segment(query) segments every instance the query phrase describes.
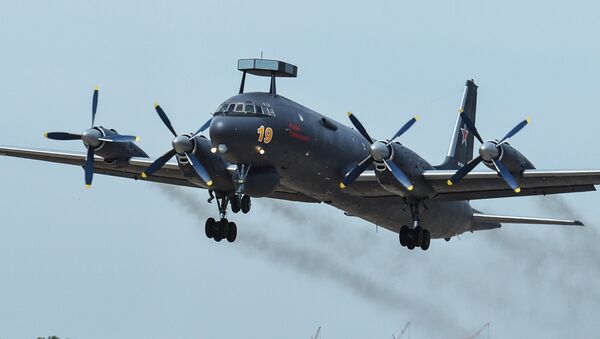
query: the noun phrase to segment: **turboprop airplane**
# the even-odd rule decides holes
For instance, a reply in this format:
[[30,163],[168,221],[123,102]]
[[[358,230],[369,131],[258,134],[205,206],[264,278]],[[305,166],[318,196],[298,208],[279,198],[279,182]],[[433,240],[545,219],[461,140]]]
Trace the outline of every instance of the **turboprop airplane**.
[[[399,243],[411,250],[417,247],[427,251],[431,239],[449,239],[462,233],[500,228],[502,223],[525,224],[582,225],[581,221],[489,215],[473,209],[469,200],[593,191],[600,182],[600,170],[537,170],[530,161],[507,142],[530,122],[526,118],[500,139],[482,139],[475,125],[476,115],[477,87],[473,80],[467,80],[446,160],[436,167],[397,141],[419,118],[413,117],[388,139],[374,139],[355,115],[348,113],[353,129],[278,94],[275,80],[279,77],[297,77],[297,67],[283,61],[259,59],[240,59],[237,67],[243,74],[238,94],[224,101],[206,122],[194,133],[177,133],[162,107],[156,104],[155,108],[161,120],[174,136],[169,151],[153,160],[135,143],[138,137],[122,135],[114,130],[94,125],[98,102],[98,89],[93,91],[91,127],[80,134],[57,132],[45,133],[47,138],[55,140],[81,140],[87,149],[85,153],[54,151],[15,147],[0,147],[1,155],[83,166],[87,188],[91,185],[94,173],[174,185],[207,189],[210,197],[209,202],[215,199],[219,214],[218,220],[208,218],[205,225],[206,236],[217,241],[225,239],[233,243],[237,236],[237,225],[227,219],[227,211],[248,213],[251,208],[251,197],[262,197],[299,202],[326,203],[344,211],[346,215],[358,217],[399,234]],[[270,77],[270,92],[245,93],[246,75]],[[473,171],[481,162],[492,171]],[[475,138],[479,141],[478,155],[473,159]],[[207,129],[209,138],[203,134]]]

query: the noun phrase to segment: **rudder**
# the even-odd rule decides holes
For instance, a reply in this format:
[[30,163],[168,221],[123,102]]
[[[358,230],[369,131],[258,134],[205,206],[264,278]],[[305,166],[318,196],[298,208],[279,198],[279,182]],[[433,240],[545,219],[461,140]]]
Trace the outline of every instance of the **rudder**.
[[478,87],[472,79],[466,81],[465,88],[462,99],[451,141],[446,158],[443,164],[435,167],[438,169],[456,170],[464,166],[467,162],[473,158],[474,137],[462,120],[460,114],[464,113],[474,124],[476,119],[477,89]]

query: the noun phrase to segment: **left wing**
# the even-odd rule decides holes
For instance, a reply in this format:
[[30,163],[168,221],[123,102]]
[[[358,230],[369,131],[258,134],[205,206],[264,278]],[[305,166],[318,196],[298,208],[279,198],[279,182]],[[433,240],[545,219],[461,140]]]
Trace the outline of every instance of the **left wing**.
[[440,200],[469,200],[521,196],[541,195],[591,191],[595,191],[595,185],[600,184],[600,170],[556,170],[552,171],[542,170],[525,170],[520,181],[521,193],[516,193],[506,185],[504,181],[496,172],[486,171],[471,172],[455,185],[448,186],[447,181],[456,172],[450,171],[431,170],[423,173],[424,178],[433,188],[435,193],[434,198]]

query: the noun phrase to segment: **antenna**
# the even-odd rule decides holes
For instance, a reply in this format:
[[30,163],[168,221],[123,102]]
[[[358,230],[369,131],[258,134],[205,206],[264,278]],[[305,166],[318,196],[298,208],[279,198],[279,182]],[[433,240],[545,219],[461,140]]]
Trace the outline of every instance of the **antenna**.
[[311,339],[318,339],[321,329],[321,326],[319,326],[314,336],[311,336]]
[[263,51],[261,51],[260,54],[260,59],[263,59]]
[[[409,330],[411,322],[409,320],[400,332],[399,332],[398,336],[392,335],[393,339],[398,339],[402,338],[405,333]],[[410,333],[408,333],[408,337],[410,337]]]
[[490,324],[489,322],[485,324],[477,331],[477,332],[470,336],[465,338],[466,339],[474,339],[480,336],[487,327],[488,339],[489,339],[489,334]]

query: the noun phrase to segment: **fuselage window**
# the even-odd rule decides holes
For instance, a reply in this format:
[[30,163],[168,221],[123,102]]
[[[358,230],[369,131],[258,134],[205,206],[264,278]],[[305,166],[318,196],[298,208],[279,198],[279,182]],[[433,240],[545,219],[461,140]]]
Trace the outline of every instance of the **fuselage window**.
[[235,107],[235,112],[243,112],[243,106],[245,105],[241,104],[237,104]]
[[262,116],[263,112],[262,107],[260,106],[256,106],[256,112],[257,114],[261,114]]
[[255,113],[254,105],[248,104],[246,104],[245,107],[244,111],[247,113]]
[[227,112],[233,112],[234,110],[235,104],[229,104],[229,106],[227,110]]

